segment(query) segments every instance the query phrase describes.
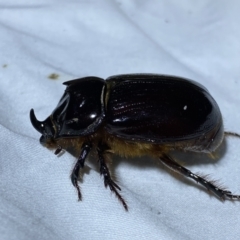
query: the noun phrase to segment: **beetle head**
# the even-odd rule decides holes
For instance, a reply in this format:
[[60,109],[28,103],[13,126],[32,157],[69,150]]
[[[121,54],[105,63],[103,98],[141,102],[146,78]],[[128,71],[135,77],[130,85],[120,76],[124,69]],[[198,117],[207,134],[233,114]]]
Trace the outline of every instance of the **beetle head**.
[[52,122],[50,117],[49,117],[44,121],[38,121],[36,117],[33,109],[31,109],[30,114],[30,119],[33,126],[36,130],[42,134],[41,139],[40,137],[40,142],[41,144],[45,144],[46,142],[51,141],[54,137],[54,126]]

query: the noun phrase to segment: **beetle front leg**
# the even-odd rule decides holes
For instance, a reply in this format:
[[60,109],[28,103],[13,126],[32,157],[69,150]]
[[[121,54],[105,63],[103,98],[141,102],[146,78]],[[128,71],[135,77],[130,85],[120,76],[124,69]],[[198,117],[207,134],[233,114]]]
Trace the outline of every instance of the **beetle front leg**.
[[108,148],[107,146],[101,143],[99,143],[97,150],[98,154],[98,158],[100,170],[100,174],[103,175],[104,179],[104,183],[105,187],[109,186],[110,190],[115,193],[115,194],[122,204],[126,211],[128,211],[128,207],[125,201],[119,193],[118,190],[121,191],[121,189],[112,179],[107,165],[104,158],[104,154]]
[[90,143],[84,143],[82,146],[80,155],[75,165],[71,174],[71,179],[73,186],[77,189],[78,195],[78,199],[79,201],[82,200],[82,197],[79,185],[78,184],[79,175],[80,169],[84,167],[84,163],[86,158],[92,147],[92,144]]
[[225,200],[225,198],[231,199],[235,199],[239,200],[240,199],[240,195],[234,195],[229,191],[225,189],[219,187],[213,182],[215,181],[210,181],[201,176],[198,175],[191,172],[191,171],[184,167],[179,164],[175,161],[169,156],[165,154],[163,154],[160,157],[161,162],[172,170],[181,174],[194,180],[202,185],[208,190],[213,193],[217,196],[222,200]]

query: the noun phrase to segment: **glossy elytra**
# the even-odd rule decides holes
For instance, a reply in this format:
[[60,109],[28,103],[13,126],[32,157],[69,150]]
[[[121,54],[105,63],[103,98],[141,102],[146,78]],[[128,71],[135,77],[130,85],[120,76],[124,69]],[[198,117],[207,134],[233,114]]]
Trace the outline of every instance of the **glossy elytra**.
[[71,175],[71,180],[78,193],[78,200],[82,198],[78,182],[80,170],[84,167],[85,159],[91,150],[97,151],[100,173],[103,177],[105,186],[114,192],[127,211],[128,207],[119,192],[121,189],[112,179],[105,159],[107,154],[112,153],[125,157],[134,157],[148,155],[158,159],[165,165],[174,171],[192,179],[201,184],[220,198],[240,199],[240,195],[234,195],[229,191],[220,188],[212,181],[207,180],[202,176],[193,173],[178,163],[172,157],[170,153],[174,150],[208,153],[214,152],[222,142],[225,135],[232,135],[240,137],[237,133],[224,132],[221,112],[216,102],[207,90],[202,85],[190,80],[178,77],[164,75],[144,74],[129,74],[109,77],[105,81],[97,77],[87,77],[65,82],[66,89],[57,106],[45,121],[38,121],[32,108],[30,112],[30,117],[33,127],[42,134],[40,141],[45,147],[56,149],[55,154],[59,154],[62,150],[70,147],[81,150],[79,156]]

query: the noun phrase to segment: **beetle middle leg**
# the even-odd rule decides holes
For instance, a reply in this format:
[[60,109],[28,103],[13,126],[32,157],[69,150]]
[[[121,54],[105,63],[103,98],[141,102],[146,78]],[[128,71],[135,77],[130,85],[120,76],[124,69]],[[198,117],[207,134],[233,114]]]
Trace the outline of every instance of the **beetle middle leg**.
[[234,195],[229,191],[225,189],[223,189],[219,187],[212,181],[210,181],[201,176],[198,175],[193,173],[189,170],[186,168],[182,166],[172,159],[169,155],[165,154],[162,154],[160,157],[161,162],[172,170],[181,174],[194,180],[202,185],[208,190],[216,195],[221,199],[224,200],[225,198],[232,199],[240,199],[240,195]]
[[91,143],[84,143],[82,146],[80,155],[75,165],[71,174],[71,179],[73,186],[77,189],[78,195],[78,199],[79,201],[83,198],[82,197],[79,185],[78,186],[79,173],[80,169],[84,167],[84,163],[86,158],[92,147]]
[[121,191],[121,188],[113,181],[111,177],[110,172],[107,165],[104,157],[104,153],[108,150],[109,150],[108,146],[102,143],[99,143],[97,148],[99,165],[100,169],[100,174],[103,175],[104,179],[104,183],[105,187],[109,186],[110,190],[115,193],[115,194],[122,204],[126,211],[128,211],[128,207],[125,201],[119,193],[118,191]]

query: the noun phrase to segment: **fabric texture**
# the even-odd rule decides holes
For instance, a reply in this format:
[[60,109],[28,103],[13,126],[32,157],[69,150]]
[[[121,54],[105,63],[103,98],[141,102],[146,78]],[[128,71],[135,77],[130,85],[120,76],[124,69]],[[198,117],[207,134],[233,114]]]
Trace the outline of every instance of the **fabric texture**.
[[[202,239],[238,239],[240,234],[240,202],[222,201],[211,195],[202,187],[175,174],[171,174],[157,161],[147,157],[128,159],[113,156],[111,167],[122,189],[121,194],[128,203],[129,209],[127,213],[109,189],[105,189],[103,181],[99,174],[97,162],[93,155],[86,163],[81,189],[83,197],[81,202],[77,202],[77,194],[71,183],[69,176],[77,158],[66,152],[58,157],[51,151],[41,146],[39,142],[40,135],[32,126],[29,119],[29,110],[34,107],[37,118],[42,121],[49,115],[57,104],[66,86],[61,85],[64,81],[87,76],[97,76],[105,79],[112,75],[130,73],[151,73],[177,75],[195,80],[206,87],[218,103],[222,113],[226,130],[240,132],[240,59],[240,17],[239,12],[240,2],[236,0],[227,1],[221,0],[217,1],[203,0],[199,1],[155,0],[144,1],[128,0],[90,0],[86,1],[42,0],[35,1],[25,0],[0,1],[0,174],[0,240],[61,239]],[[240,193],[240,139],[228,137],[218,153],[218,159],[214,160],[203,154],[193,154],[181,153],[176,155],[178,161],[194,172],[210,174],[210,178],[219,179],[234,193]]]

